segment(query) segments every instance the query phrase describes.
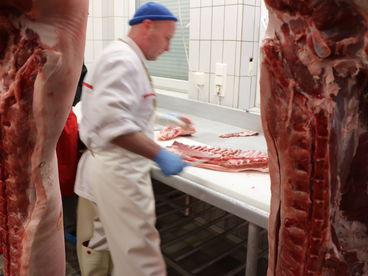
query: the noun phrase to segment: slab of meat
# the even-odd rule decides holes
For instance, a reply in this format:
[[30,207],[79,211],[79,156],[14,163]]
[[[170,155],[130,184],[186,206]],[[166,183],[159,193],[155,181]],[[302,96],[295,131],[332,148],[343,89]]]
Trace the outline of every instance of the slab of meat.
[[368,2],[356,0],[293,0],[266,0],[270,14],[270,18],[267,33],[269,37],[264,41],[261,74],[261,106],[262,122],[269,150],[272,198],[269,222],[269,260],[268,275],[292,276],[305,275],[368,275],[368,84],[368,28]]
[[248,130],[246,131],[231,133],[224,134],[219,136],[221,138],[226,138],[237,137],[241,137],[254,136],[260,134],[256,131],[250,131]]
[[4,272],[6,276],[65,276],[65,256],[61,201],[57,171],[55,148],[71,106],[82,66],[84,47],[85,30],[88,11],[88,0],[0,0],[0,120],[1,124],[0,137],[0,244],[4,260]]
[[172,144],[173,145],[166,147],[171,151],[179,155],[187,162],[195,162],[193,161],[208,159],[206,162],[195,165],[198,167],[221,171],[232,172],[237,172],[249,170],[254,170],[264,172],[268,172],[268,158],[267,153],[263,153],[259,151],[253,150],[244,151],[237,149],[222,148],[216,147],[187,145],[176,141]]
[[192,125],[186,128],[185,128],[178,126],[168,126],[162,129],[159,133],[157,137],[158,140],[163,141],[170,140],[180,136],[188,136],[193,134],[196,133],[196,128]]

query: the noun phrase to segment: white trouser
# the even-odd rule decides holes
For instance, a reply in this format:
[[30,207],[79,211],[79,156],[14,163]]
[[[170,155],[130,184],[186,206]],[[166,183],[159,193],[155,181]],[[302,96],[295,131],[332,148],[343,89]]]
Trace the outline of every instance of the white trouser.
[[88,247],[95,250],[99,251],[103,251],[104,250],[108,251],[109,249],[105,232],[102,223],[99,218],[98,216],[94,218],[93,225],[93,234],[88,243]]
[[[77,218],[77,255],[82,276],[107,276],[112,274],[112,262],[110,254],[104,234],[102,226],[98,220],[96,203],[82,197],[79,197],[78,201]],[[95,246],[89,247],[88,240],[94,239]]]

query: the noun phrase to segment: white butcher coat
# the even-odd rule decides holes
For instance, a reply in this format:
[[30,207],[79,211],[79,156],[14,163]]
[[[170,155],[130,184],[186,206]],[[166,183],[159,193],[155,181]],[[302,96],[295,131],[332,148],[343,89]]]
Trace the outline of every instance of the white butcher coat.
[[82,119],[80,123],[80,137],[88,149],[82,156],[79,163],[75,188],[75,192],[80,196],[96,203],[99,216],[103,225],[114,266],[113,275],[146,276],[157,276],[166,275],[166,267],[160,251],[160,241],[159,234],[155,227],[155,212],[154,197],[149,172],[152,161],[126,150],[111,143],[112,139],[120,135],[140,131],[149,137],[153,138],[152,121],[155,97],[146,66],[146,60],[143,54],[136,44],[129,38],[125,36],[124,41],[115,41],[105,48],[96,62],[92,71],[86,75],[82,98]]

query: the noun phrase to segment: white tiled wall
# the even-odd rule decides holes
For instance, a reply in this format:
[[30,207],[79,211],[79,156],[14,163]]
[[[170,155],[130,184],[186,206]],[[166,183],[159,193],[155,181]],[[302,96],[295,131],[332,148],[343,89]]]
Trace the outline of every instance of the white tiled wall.
[[[189,74],[189,89],[188,94],[191,99],[243,109],[247,109],[255,105],[257,84],[257,71],[259,44],[260,10],[261,0],[180,0],[184,1],[190,1],[190,19],[189,66],[191,72],[201,71],[205,73],[205,85],[201,87],[196,87],[193,82],[192,73]],[[127,23],[135,9],[135,0],[90,0],[89,19],[87,29],[87,39],[85,55],[85,61],[87,68],[91,66],[96,57],[107,43],[127,33],[129,27]],[[215,66],[217,62],[227,63],[226,94],[224,98],[219,99],[214,93]],[[249,59],[253,58],[253,72],[249,75],[248,64]]]
[[[255,105],[255,92],[257,88],[257,70],[259,43],[260,0],[192,0],[190,8],[191,29],[190,36],[190,45],[195,47],[190,49],[190,58],[191,68],[193,72],[198,71],[204,72],[207,77],[207,82],[205,86],[198,89],[192,82],[190,86],[191,90],[189,94],[191,98],[211,103],[223,105],[236,108],[247,109]],[[217,62],[223,63],[227,63],[227,73],[225,89],[225,97],[219,99],[214,92],[215,66]],[[248,60],[253,59],[253,71],[249,73],[248,66]],[[195,59],[199,58],[199,64]],[[194,78],[189,78],[191,82]]]
[[89,15],[87,27],[87,33],[85,55],[85,63],[88,69],[91,67],[95,59],[99,54],[103,48],[105,46],[111,41],[126,34],[128,30],[128,20],[134,12],[135,8],[134,1],[128,0],[89,0]]

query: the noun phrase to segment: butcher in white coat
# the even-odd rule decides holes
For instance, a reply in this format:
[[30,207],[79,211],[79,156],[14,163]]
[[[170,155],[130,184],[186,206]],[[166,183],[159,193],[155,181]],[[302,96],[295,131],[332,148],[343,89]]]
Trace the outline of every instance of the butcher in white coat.
[[160,249],[160,241],[159,234],[155,227],[155,204],[149,171],[153,159],[167,176],[180,173],[187,164],[178,156],[161,147],[153,141],[152,123],[154,118],[155,95],[146,63],[147,60],[155,60],[163,53],[169,50],[170,41],[174,34],[177,19],[166,7],[154,2],[148,2],[140,7],[130,21],[131,28],[127,36],[112,43],[105,48],[92,69],[85,78],[82,96],[82,119],[80,123],[80,137],[88,149],[82,156],[79,163],[75,191],[79,196],[77,235],[78,254],[82,275],[147,276],[166,276],[166,267]]

